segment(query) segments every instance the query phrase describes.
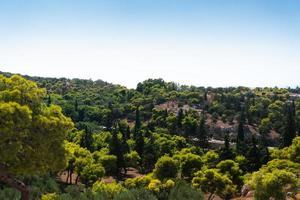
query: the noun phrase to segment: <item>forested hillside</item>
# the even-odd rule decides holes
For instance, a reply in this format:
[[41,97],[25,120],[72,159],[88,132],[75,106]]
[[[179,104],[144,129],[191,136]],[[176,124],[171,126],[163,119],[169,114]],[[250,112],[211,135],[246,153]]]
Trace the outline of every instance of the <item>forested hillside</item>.
[[[258,200],[266,200],[272,197],[277,200],[295,197],[300,187],[300,136],[300,97],[299,88],[255,88],[239,87],[219,88],[187,86],[158,79],[149,79],[139,83],[135,89],[131,89],[99,80],[95,81],[79,79],[30,77],[1,72],[0,81],[0,131],[2,135],[0,141],[0,181],[5,184],[0,185],[0,199],[19,199],[21,194],[13,189],[9,185],[21,191],[25,200],[29,193],[30,199],[83,199],[132,200],[137,199],[156,200],[230,199],[248,195]],[[17,178],[22,187],[7,181],[13,179]]]

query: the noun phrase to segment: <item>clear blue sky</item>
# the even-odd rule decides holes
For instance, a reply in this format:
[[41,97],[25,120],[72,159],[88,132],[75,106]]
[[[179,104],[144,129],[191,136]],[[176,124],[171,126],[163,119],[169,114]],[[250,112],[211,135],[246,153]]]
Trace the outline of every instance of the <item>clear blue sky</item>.
[[150,78],[163,78],[168,81],[174,81],[182,84],[210,86],[278,86],[282,87],[300,85],[300,0],[105,0],[0,0],[0,70],[38,76],[100,79],[133,87],[140,81]]

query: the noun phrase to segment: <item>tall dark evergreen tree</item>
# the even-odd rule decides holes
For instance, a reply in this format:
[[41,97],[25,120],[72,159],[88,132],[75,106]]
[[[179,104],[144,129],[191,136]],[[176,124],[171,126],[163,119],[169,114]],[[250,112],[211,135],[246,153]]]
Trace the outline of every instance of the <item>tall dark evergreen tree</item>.
[[260,156],[259,151],[257,145],[257,141],[255,137],[253,135],[252,137],[252,142],[248,152],[247,158],[248,160],[248,171],[257,171],[260,167],[261,166],[260,161]]
[[177,125],[178,129],[181,129],[182,127],[182,122],[184,117],[184,113],[182,108],[180,108],[177,115]]
[[245,153],[246,146],[245,141],[244,124],[244,115],[242,111],[241,114],[240,119],[239,121],[237,137],[236,142],[236,150],[238,154],[245,154],[246,152]]
[[141,129],[141,124],[140,113],[139,106],[137,106],[136,111],[135,125],[134,132],[134,138],[135,140],[140,133]]
[[200,147],[205,148],[207,148],[209,145],[209,137],[208,132],[206,126],[206,122],[204,114],[201,118],[199,125],[198,129],[197,127],[197,132],[196,136],[198,140]]
[[122,150],[122,145],[118,137],[118,131],[117,127],[113,127],[112,133],[112,137],[109,146],[110,154],[115,155],[117,158],[117,166],[118,170],[125,167],[125,162]]
[[79,100],[75,99],[74,106],[75,111],[78,112],[78,101]]
[[145,141],[144,143],[144,138],[142,134],[143,133],[139,133],[136,138],[135,143],[136,147],[135,145],[135,149],[141,157],[142,157],[144,149],[144,145]]
[[49,94],[47,98],[47,106],[50,106],[52,102],[50,94]]
[[231,148],[230,147],[230,140],[229,135],[230,134],[226,133],[224,139],[224,146],[225,147],[221,148],[220,152],[220,156],[221,160],[233,159],[234,158],[234,154]]
[[114,118],[113,120],[113,107],[111,102],[109,102],[108,106],[109,112],[107,113],[106,120],[106,129],[110,131],[112,130],[113,122]]
[[149,139],[147,143],[144,146],[142,158],[142,163],[144,172],[148,173],[148,172],[152,171],[156,162],[157,158],[157,150],[155,145],[155,141],[152,133],[150,131],[149,134]]
[[293,140],[296,136],[296,126],[294,113],[293,108],[293,106],[289,104],[287,104],[286,107],[286,115],[285,117],[286,119],[284,131],[282,139],[282,147],[286,147],[291,145]]
[[84,126],[86,127],[84,128],[80,143],[80,146],[86,148],[90,151],[92,152],[94,151],[93,142],[94,142],[93,135],[90,128],[88,126]]
[[204,96],[204,101],[207,101],[207,91],[205,89]]
[[141,157],[143,155],[144,145],[144,139],[141,128],[141,124],[140,113],[139,106],[137,106],[136,111],[136,118],[134,132],[135,148],[135,149]]

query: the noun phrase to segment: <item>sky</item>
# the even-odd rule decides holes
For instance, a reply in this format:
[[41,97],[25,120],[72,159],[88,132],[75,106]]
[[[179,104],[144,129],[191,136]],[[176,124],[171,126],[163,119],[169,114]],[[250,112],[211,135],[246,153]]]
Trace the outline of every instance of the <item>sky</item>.
[[261,87],[266,86],[290,87],[300,86],[300,16],[300,0],[105,0],[0,0],[0,71],[47,77],[83,78],[95,80],[100,79],[132,88],[136,87],[137,83],[149,78],[161,78],[165,80],[187,85],[222,87],[237,86]]

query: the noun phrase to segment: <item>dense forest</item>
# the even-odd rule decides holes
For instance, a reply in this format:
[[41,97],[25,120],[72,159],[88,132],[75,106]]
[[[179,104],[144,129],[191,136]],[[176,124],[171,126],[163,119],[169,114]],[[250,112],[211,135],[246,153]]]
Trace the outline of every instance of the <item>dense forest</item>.
[[64,200],[141,200],[190,200],[247,199],[266,200],[271,199],[280,200],[300,198],[300,102],[300,88],[255,88],[239,87],[217,88],[180,85],[173,82],[166,82],[162,79],[149,79],[137,84],[136,90],[98,80],[97,81],[78,79],[33,77],[1,72],[0,83],[0,199],[7,200],[21,199]]

